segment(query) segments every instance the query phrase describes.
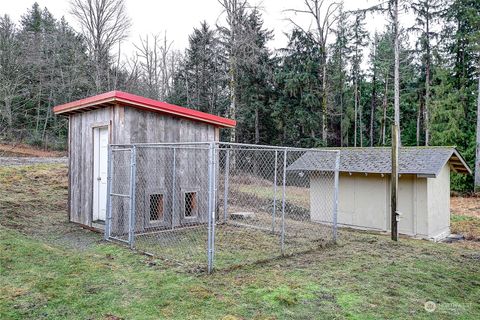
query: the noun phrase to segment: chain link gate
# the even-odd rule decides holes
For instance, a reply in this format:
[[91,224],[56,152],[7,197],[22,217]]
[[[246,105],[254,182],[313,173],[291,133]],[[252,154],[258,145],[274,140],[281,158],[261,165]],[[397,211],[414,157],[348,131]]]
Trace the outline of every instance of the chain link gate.
[[108,205],[105,237],[127,243],[133,248],[176,263],[191,270],[203,270],[224,269],[315,249],[336,240],[339,152],[331,150],[301,149],[241,144],[207,142],[203,143],[174,143],[122,145],[111,145],[109,151],[109,168]]
[[105,227],[105,239],[112,239],[126,243],[133,247],[133,234],[131,226],[131,220],[134,216],[134,197],[132,197],[132,192],[135,188],[134,182],[135,178],[135,147],[126,147],[118,148],[109,146],[108,155],[107,200],[107,213]]

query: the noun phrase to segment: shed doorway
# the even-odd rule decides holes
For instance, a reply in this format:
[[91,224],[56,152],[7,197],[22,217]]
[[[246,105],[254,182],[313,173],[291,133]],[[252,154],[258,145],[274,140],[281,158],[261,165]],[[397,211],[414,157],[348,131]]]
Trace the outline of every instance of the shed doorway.
[[108,151],[108,126],[102,126],[93,128],[93,136],[94,140],[93,147],[94,162],[93,171],[93,203],[92,218],[93,222],[101,222],[105,221],[106,215],[107,184]]

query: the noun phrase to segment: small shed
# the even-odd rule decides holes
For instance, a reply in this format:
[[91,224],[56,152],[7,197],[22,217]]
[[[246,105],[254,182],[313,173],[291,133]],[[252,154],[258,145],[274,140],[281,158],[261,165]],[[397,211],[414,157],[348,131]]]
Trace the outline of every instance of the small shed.
[[[399,154],[399,210],[401,214],[399,225],[399,232],[406,235],[433,240],[440,240],[450,234],[450,171],[466,174],[472,174],[470,169],[463,158],[454,147],[402,147]],[[383,231],[390,231],[390,192],[391,148],[340,148],[340,164],[338,210],[337,220],[339,225],[356,228]],[[304,155],[288,167],[288,171],[310,172],[310,197],[317,200],[311,202],[311,220],[325,222],[330,215],[320,204],[324,201],[331,201],[332,197],[326,190],[332,190],[325,186],[327,180],[322,178],[322,172],[334,170],[335,161],[327,159],[315,159],[313,152]]]
[[[102,228],[106,216],[108,145],[113,144],[190,142],[207,142],[219,140],[219,129],[233,127],[237,124],[233,120],[119,91],[112,91],[54,107],[54,114],[68,116],[69,120],[68,146],[69,160],[69,220],[89,227]],[[148,191],[157,203],[163,196],[149,191],[160,188],[152,172],[150,177],[151,185],[145,182],[143,190],[139,190],[142,194],[137,196],[140,214],[148,215],[152,199],[144,198]],[[184,196],[193,197],[192,193],[199,188],[195,186],[182,185],[180,190],[188,190]],[[191,172],[190,163],[180,162],[186,168],[178,168],[187,175]],[[159,210],[169,210],[163,204],[154,206]],[[168,223],[181,220],[180,218],[170,217]],[[178,201],[183,201],[180,193],[177,197]],[[170,207],[181,204],[169,203]],[[139,219],[152,220],[145,217],[139,217]],[[189,181],[188,176],[183,181]],[[160,170],[155,174],[162,174]]]

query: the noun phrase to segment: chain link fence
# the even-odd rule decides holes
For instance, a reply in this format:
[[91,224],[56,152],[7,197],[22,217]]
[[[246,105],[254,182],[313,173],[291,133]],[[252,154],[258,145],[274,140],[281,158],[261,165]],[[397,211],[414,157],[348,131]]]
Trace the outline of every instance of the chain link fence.
[[301,149],[226,143],[175,143],[162,144],[111,145],[109,151],[109,195],[105,237],[127,243],[133,248],[169,260],[196,271],[231,268],[316,249],[336,240],[336,207],[338,196],[338,177],[339,151],[329,150]]

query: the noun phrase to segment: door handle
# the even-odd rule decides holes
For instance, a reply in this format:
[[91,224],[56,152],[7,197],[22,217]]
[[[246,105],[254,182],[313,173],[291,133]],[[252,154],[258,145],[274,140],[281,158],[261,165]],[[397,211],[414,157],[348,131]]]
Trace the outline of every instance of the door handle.
[[97,181],[101,181],[101,177],[97,177]]

